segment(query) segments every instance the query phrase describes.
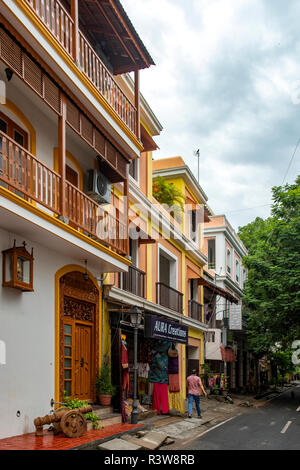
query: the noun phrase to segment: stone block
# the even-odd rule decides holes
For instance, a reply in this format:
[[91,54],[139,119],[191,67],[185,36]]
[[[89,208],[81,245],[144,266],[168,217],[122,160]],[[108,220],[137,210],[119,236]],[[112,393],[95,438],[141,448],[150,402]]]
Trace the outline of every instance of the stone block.
[[110,450],[108,451],[122,450],[127,451],[142,450],[142,447],[126,440],[118,438],[116,438],[101,444],[98,447],[99,450]]

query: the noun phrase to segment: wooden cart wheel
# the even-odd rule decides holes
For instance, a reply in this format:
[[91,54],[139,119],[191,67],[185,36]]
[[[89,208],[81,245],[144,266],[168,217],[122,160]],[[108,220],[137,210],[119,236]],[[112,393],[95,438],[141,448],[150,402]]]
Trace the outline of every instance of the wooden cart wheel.
[[87,422],[83,414],[75,410],[71,410],[65,413],[60,421],[60,425],[62,432],[64,432],[67,437],[78,437],[82,436],[87,429]]

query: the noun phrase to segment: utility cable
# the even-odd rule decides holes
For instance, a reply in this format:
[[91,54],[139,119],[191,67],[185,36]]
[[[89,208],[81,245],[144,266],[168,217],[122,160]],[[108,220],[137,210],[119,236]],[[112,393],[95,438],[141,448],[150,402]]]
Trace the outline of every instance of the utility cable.
[[287,169],[282,182],[281,185],[282,186],[284,182],[290,168],[295,155],[299,145],[300,141],[300,136],[298,140],[295,148],[291,158]]

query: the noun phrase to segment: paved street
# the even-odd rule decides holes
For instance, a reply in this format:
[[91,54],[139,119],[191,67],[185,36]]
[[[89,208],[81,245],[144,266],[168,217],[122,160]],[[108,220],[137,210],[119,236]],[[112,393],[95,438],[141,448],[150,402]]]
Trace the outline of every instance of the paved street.
[[300,407],[300,387],[298,386],[284,393],[275,399],[266,406],[256,409],[252,409],[250,413],[244,414],[236,417],[218,427],[211,427],[212,430],[204,433],[199,437],[191,441],[183,443],[181,447],[178,446],[177,449],[193,450],[300,450],[300,412],[296,410]]

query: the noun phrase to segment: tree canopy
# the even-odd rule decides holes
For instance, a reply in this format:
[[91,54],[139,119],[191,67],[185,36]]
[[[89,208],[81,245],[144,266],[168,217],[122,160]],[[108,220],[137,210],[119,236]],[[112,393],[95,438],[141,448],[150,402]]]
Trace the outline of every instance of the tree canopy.
[[272,188],[272,202],[271,216],[265,220],[258,217],[252,222],[245,226],[239,228],[239,236],[248,250],[248,255],[243,260],[243,264],[248,268],[248,277],[245,288],[245,294],[243,300],[248,328],[249,345],[252,351],[258,355],[269,354],[274,354],[276,350],[289,350],[293,341],[300,339],[300,175],[294,183]]

